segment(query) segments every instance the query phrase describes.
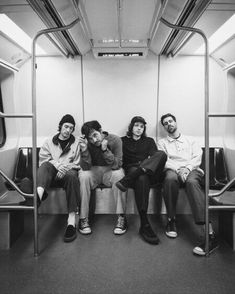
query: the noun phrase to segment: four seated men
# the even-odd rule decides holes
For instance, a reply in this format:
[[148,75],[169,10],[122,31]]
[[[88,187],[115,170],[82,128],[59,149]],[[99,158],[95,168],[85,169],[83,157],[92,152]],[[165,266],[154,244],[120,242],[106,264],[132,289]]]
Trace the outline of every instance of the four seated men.
[[[65,243],[72,241],[76,238],[75,212],[80,208],[78,230],[82,234],[88,234],[92,232],[89,220],[89,204],[92,190],[101,184],[111,188],[115,204],[115,212],[118,216],[113,232],[117,235],[123,235],[127,230],[126,207],[126,197],[128,188],[134,189],[137,208],[140,218],[140,226],[139,233],[144,240],[151,244],[159,244],[159,238],[150,225],[147,215],[150,185],[159,183],[164,177],[163,186],[163,197],[166,205],[168,221],[166,227],[166,235],[171,238],[176,238],[178,234],[176,226],[176,205],[180,187],[185,187],[192,213],[196,224],[205,227],[205,196],[201,188],[201,182],[204,172],[200,169],[202,150],[194,140],[182,135],[178,130],[175,116],[169,113],[161,116],[161,122],[167,133],[167,137],[159,140],[157,147],[154,140],[146,135],[146,120],[139,116],[133,117],[128,128],[127,135],[121,138],[103,131],[99,122],[95,120],[84,123],[81,129],[82,137],[76,138],[72,135],[75,125],[74,118],[68,114],[63,117],[59,124],[59,133],[45,142],[40,151],[40,166],[38,172],[38,185],[37,189],[38,205],[40,205],[46,190],[55,182],[65,189],[66,193],[69,213],[64,239]],[[219,246],[210,221],[209,230],[209,253]],[[206,255],[205,242],[193,248],[193,253],[199,255]]]

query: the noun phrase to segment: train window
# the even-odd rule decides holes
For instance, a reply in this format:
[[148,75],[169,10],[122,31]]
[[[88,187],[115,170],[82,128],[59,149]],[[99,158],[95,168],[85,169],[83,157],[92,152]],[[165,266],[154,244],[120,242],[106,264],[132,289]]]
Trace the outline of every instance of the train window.
[[[4,144],[6,140],[6,135],[5,122],[4,118],[0,118],[0,146],[1,148]],[[2,98],[1,87],[0,89],[0,111],[3,112],[4,112],[3,107],[3,103]]]

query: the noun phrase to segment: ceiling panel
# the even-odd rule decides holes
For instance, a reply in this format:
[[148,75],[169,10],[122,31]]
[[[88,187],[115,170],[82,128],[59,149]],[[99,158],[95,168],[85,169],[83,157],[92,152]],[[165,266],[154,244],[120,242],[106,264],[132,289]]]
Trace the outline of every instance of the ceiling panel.
[[91,0],[83,0],[84,7],[87,17],[91,31],[91,36],[95,46],[102,46],[102,44],[98,41],[103,40],[118,39],[118,25],[117,4],[117,0],[101,0],[97,1]]

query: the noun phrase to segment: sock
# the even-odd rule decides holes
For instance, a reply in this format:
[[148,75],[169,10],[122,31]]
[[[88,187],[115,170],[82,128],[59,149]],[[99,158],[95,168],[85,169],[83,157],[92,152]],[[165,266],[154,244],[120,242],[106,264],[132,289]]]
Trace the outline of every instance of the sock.
[[212,223],[210,221],[209,223],[209,234],[212,235],[214,234],[214,231],[212,227]]
[[41,201],[42,199],[42,195],[43,197],[44,191],[45,189],[42,187],[37,187],[37,190],[38,196],[40,199]]
[[75,227],[75,214],[76,216],[75,212],[70,212],[68,216],[67,224],[68,226],[71,225]]

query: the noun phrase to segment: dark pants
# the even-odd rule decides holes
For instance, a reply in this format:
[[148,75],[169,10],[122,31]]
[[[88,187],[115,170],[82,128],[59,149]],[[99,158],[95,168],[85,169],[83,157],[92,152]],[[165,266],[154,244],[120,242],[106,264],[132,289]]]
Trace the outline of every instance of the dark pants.
[[194,170],[190,172],[184,184],[180,181],[176,172],[172,170],[167,170],[165,173],[165,177],[163,187],[163,194],[167,212],[168,217],[171,218],[175,217],[176,213],[176,208],[178,197],[180,187],[185,187],[186,192],[195,222],[197,224],[201,224],[205,223],[205,195],[201,187],[201,183],[203,176],[201,172],[197,170]]
[[149,198],[150,186],[159,182],[162,175],[163,169],[165,165],[167,158],[166,154],[162,151],[157,151],[154,155],[140,163],[139,166],[129,167],[127,170],[127,175],[134,171],[135,170],[139,167],[145,168],[146,172],[137,177],[131,186],[134,190],[135,194],[135,199],[138,211],[139,212],[143,212],[147,213]]
[[56,179],[56,175],[58,171],[56,169],[52,164],[48,162],[45,162],[39,167],[37,176],[38,180],[38,187],[42,187],[46,191],[52,186],[60,187],[64,189],[66,193],[66,194],[68,213],[77,211],[80,199],[80,185],[78,177],[78,173],[77,171],[72,169],[68,171],[62,179]]

